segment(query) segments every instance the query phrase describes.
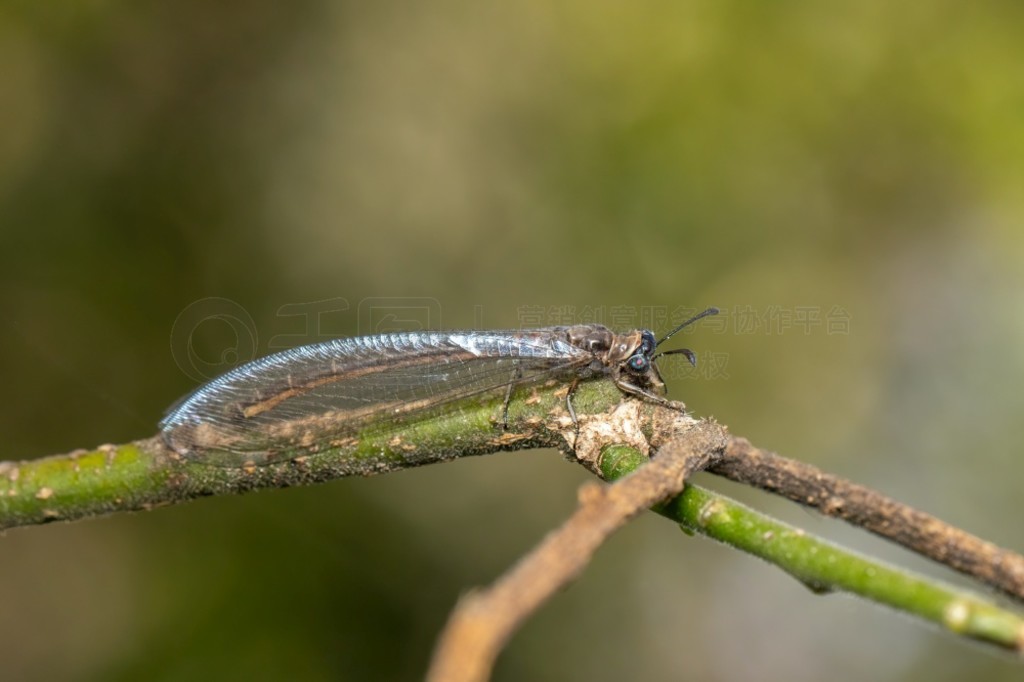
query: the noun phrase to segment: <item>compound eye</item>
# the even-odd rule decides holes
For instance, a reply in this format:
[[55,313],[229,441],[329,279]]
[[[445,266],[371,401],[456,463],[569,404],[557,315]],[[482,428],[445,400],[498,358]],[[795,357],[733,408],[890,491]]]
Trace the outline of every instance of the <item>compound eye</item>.
[[637,373],[643,373],[649,368],[650,364],[648,357],[640,353],[638,353],[628,358],[627,365],[630,370]]
[[641,338],[640,350],[643,354],[648,356],[654,351],[656,344],[655,338],[652,332],[648,330],[644,330],[642,333]]

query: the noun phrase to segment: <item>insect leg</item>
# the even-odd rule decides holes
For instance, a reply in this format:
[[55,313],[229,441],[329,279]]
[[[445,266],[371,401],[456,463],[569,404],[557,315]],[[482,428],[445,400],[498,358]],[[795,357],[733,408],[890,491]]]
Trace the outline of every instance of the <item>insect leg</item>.
[[656,404],[667,407],[677,408],[680,404],[653,393],[639,386],[627,382],[619,378],[615,378],[614,383],[619,389],[628,394],[637,396],[650,401]]
[[575,410],[572,404],[572,398],[580,382],[580,378],[578,376],[573,379],[566,395],[566,407],[575,428],[575,434],[574,443],[578,439],[579,433],[579,424]]
[[507,431],[508,427],[508,410],[514,388],[519,382],[522,377],[522,368],[517,364],[514,369],[510,378],[503,404],[502,417],[502,429]]

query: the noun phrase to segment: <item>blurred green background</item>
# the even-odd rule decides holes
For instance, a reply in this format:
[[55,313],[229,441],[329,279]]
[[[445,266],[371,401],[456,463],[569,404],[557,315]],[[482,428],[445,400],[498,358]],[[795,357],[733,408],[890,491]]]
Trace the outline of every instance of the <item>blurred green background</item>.
[[[686,334],[704,369],[671,379],[672,395],[761,445],[854,478],[1018,551],[1024,549],[1020,512],[1024,316],[1024,4],[1008,2],[520,2],[20,2],[0,2],[0,408],[1,459],[22,459],[152,435],[163,410],[205,376],[272,349],[388,325],[503,328],[599,316],[621,328],[647,323],[662,331],[678,314],[714,303],[726,313]],[[11,531],[0,540],[0,646],[5,680],[406,680],[422,676],[435,637],[460,592],[491,580],[570,511],[584,472],[551,451],[503,454],[375,478],[194,503],[147,513]],[[584,577],[528,623],[498,662],[497,680],[1010,680],[1022,674],[1014,661],[850,598],[815,596],[771,567],[693,537],[652,515],[617,534]],[[956,582],[956,577],[787,504],[705,477],[705,481],[814,531]]]

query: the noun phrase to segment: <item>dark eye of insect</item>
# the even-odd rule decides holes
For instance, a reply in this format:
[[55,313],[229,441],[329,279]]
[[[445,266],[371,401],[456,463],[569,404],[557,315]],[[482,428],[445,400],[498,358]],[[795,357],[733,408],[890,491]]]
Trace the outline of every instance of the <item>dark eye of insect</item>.
[[656,343],[653,333],[648,330],[644,330],[642,334],[640,350],[644,355],[649,356],[654,350]]
[[631,371],[640,373],[646,371],[649,366],[649,361],[647,357],[641,353],[638,353],[629,358],[627,365]]

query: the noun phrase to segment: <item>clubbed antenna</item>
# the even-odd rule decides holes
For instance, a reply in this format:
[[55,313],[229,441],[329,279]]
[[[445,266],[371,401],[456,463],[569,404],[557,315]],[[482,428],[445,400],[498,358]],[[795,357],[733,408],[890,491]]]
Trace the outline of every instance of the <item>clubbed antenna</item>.
[[[718,308],[714,307],[710,307],[685,321],[667,334],[659,340],[657,342],[655,347],[659,346],[678,332],[693,323],[705,317],[716,315],[720,312]],[[680,351],[671,351],[674,352],[682,352]]]

